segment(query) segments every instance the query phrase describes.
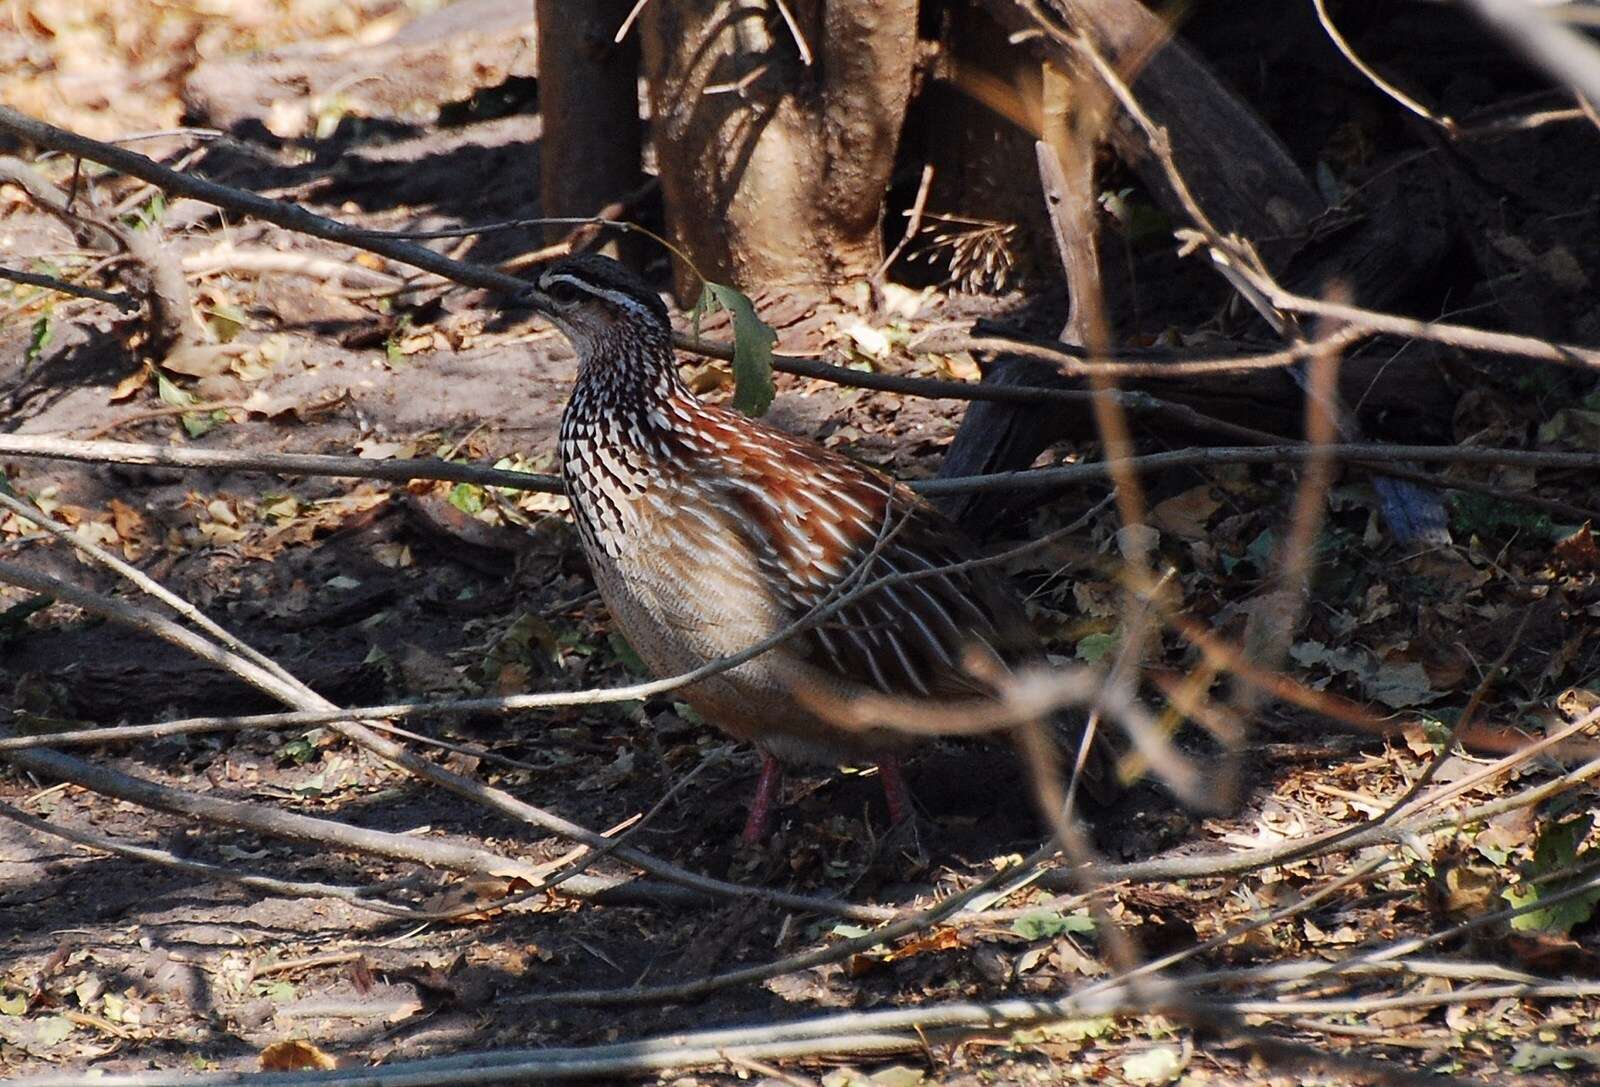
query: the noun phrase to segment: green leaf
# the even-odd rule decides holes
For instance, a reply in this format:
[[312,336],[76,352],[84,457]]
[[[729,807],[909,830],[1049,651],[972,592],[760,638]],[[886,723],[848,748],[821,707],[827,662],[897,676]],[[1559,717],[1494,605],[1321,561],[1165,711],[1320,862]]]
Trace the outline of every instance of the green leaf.
[[35,1047],[48,1049],[62,1043],[74,1030],[74,1023],[65,1016],[49,1016],[36,1021],[32,1040]]
[[[1502,896],[1515,907],[1531,906],[1575,885],[1573,880],[1550,879],[1533,882],[1571,869],[1592,859],[1595,851],[1580,848],[1593,827],[1594,817],[1587,814],[1546,828],[1538,838],[1532,859],[1522,872],[1526,882],[1519,887],[1505,889]],[[1600,900],[1600,887],[1514,917],[1510,922],[1512,928],[1519,931],[1539,930],[1564,935],[1574,927],[1589,920]]]
[[1125,1058],[1122,1063],[1122,1075],[1135,1084],[1166,1084],[1178,1078],[1186,1063],[1178,1050],[1169,1046],[1159,1046]]
[[734,407],[750,416],[760,416],[766,412],[776,394],[772,378],[773,346],[777,338],[775,330],[758,316],[749,297],[731,286],[705,281],[700,299],[692,312],[697,331],[700,317],[726,309],[732,316],[735,342],[732,366],[735,382]]
[[485,496],[482,488],[473,484],[459,483],[453,487],[448,496],[449,503],[460,511],[469,515],[475,515],[481,512],[485,506]]
[[306,765],[316,760],[318,755],[315,745],[305,736],[301,736],[282,745],[278,748],[276,755],[280,762],[291,763],[297,765]]
[[1101,660],[1117,647],[1120,639],[1115,633],[1094,633],[1086,636],[1077,643],[1075,654],[1078,660],[1093,664]]
[[208,323],[220,343],[227,343],[234,339],[239,333],[248,327],[248,317],[239,306],[231,304],[222,304],[210,311]]
[[1013,921],[1012,932],[1030,941],[1070,934],[1078,934],[1092,932],[1094,928],[1093,920],[1084,910],[1067,915],[1054,911],[1041,909],[1024,914]]
[[195,402],[192,394],[177,385],[164,375],[158,372],[157,376],[158,396],[163,403],[173,407],[186,407],[191,405]]
[[194,412],[184,413],[181,417],[181,422],[186,432],[190,438],[199,438],[229,420],[225,410],[218,409],[211,412]]
[[37,319],[32,326],[28,346],[25,352],[25,364],[32,364],[41,356],[44,349],[52,339],[53,333],[50,315],[46,314]]

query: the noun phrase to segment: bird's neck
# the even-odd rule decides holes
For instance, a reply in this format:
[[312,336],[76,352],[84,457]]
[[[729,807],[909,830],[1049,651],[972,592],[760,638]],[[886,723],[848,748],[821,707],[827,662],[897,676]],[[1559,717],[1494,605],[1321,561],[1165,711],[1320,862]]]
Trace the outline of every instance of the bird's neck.
[[599,421],[608,418],[620,421],[636,421],[659,417],[671,402],[695,401],[693,395],[681,381],[669,333],[659,328],[632,329],[629,334],[587,344],[579,351],[579,371],[567,413],[574,420]]

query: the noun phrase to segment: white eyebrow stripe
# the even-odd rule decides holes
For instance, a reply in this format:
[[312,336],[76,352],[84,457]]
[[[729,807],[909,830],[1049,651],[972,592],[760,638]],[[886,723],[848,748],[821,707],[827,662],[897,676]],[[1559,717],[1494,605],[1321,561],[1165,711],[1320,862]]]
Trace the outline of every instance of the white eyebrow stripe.
[[646,317],[650,314],[649,308],[631,295],[624,292],[596,286],[587,280],[565,273],[554,273],[548,272],[541,276],[539,286],[547,292],[554,283],[565,283],[594,296],[605,299],[629,312]]

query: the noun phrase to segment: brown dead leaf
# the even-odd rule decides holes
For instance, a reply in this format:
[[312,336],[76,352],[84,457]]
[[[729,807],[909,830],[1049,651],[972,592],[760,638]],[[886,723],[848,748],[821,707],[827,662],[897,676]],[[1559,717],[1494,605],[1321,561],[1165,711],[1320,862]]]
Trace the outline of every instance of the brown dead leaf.
[[1586,523],[1575,532],[1559,541],[1555,545],[1555,553],[1562,563],[1573,570],[1589,570],[1600,569],[1600,550],[1593,537],[1590,524]]
[[1505,935],[1506,946],[1519,961],[1530,970],[1545,976],[1566,977],[1600,977],[1600,954],[1569,937],[1539,932],[1525,932]]
[[120,381],[108,398],[108,402],[121,402],[134,396],[148,385],[151,372],[149,366],[143,366]]
[[272,1044],[261,1051],[259,1059],[261,1071],[333,1070],[339,1066],[337,1060],[310,1042],[302,1040],[292,1040]]
[[1207,537],[1207,523],[1223,503],[1214,497],[1210,484],[1195,487],[1155,505],[1151,511],[1150,520],[1155,527],[1185,539],[1196,540]]
[[439,913],[461,911],[449,920],[453,923],[468,924],[486,922],[501,913],[503,900],[512,895],[529,888],[525,880],[484,878],[458,883],[427,899],[423,907],[426,911]]
[[1439,904],[1444,913],[1451,915],[1474,915],[1487,912],[1496,900],[1504,881],[1494,869],[1479,865],[1460,865],[1446,870],[1439,891]]
[[944,928],[898,945],[882,957],[885,962],[899,961],[927,952],[950,950],[961,946],[958,932],[951,928]]
[[[1415,1024],[1423,1021],[1433,1014],[1433,1009],[1424,1005],[1412,1007],[1398,1007],[1382,1009],[1368,1013],[1366,1021],[1378,1027],[1390,1030]],[[1450,992],[1452,988],[1449,980],[1441,977],[1428,977],[1412,991],[1419,994],[1442,995]]]
[[1600,707],[1600,693],[1586,688],[1574,687],[1566,690],[1556,699],[1556,706],[1568,721],[1574,721]]
[[161,361],[162,368],[170,372],[198,378],[219,375],[229,371],[234,359],[244,352],[243,345],[232,344],[184,343],[174,348]]
[[120,538],[126,541],[131,541],[144,533],[145,521],[142,513],[118,499],[112,498],[107,505],[111,511],[113,527]]
[[1405,722],[1399,729],[1400,734],[1410,752],[1420,758],[1432,758],[1435,753],[1435,745],[1429,737],[1426,728],[1418,722]]

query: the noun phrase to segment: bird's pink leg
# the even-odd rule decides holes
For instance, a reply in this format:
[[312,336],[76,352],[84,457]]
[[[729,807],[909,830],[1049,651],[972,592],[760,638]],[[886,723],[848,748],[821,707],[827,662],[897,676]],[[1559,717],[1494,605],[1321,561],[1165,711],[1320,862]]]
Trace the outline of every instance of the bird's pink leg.
[[746,844],[752,845],[762,841],[767,835],[773,806],[781,789],[782,775],[782,765],[771,755],[765,755],[755,794],[751,802],[748,817],[740,839]]
[[889,813],[891,823],[897,825],[903,822],[912,812],[910,792],[905,782],[899,760],[894,758],[882,760],[878,765]]

